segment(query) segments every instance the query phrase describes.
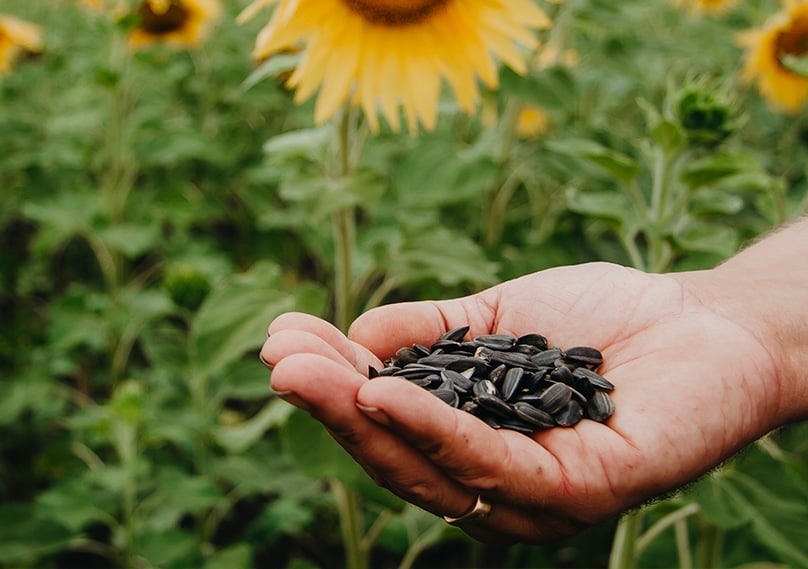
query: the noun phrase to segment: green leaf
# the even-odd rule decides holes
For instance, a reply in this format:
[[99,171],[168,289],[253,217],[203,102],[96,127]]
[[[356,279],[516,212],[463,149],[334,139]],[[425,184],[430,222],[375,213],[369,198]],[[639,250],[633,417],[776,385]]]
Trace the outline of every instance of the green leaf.
[[186,332],[174,323],[161,320],[150,322],[144,329],[139,341],[145,355],[152,367],[156,369],[165,369],[184,370],[188,362],[188,356]]
[[453,231],[447,228],[436,228],[431,231],[409,236],[402,245],[400,250],[388,253],[390,265],[386,268],[394,281],[400,284],[428,279],[433,279],[446,286],[452,286],[467,282],[488,285],[495,284],[497,265],[489,261],[482,250],[465,235]]
[[213,434],[215,441],[230,453],[237,454],[246,450],[261,438],[265,432],[271,428],[282,426],[288,419],[294,408],[281,399],[275,398],[268,402],[262,410],[252,418],[236,426],[224,427],[219,427],[214,430]]
[[286,290],[280,282],[280,272],[277,266],[266,262],[259,262],[248,272],[238,276],[224,286],[213,290],[202,305],[192,324],[192,336],[196,357],[195,362],[199,371],[208,375],[214,374],[241,357],[248,351],[257,349],[265,340],[267,326],[275,317],[284,312],[298,310],[317,313],[322,310],[324,295],[322,290],[310,285],[300,284],[293,290]]
[[803,501],[796,501],[776,495],[759,482],[738,472],[732,472],[732,477],[742,498],[739,502],[740,506],[752,520],[753,528],[758,538],[766,545],[781,556],[783,560],[804,567],[808,566],[808,529],[804,522],[808,514],[808,505]]
[[133,258],[144,254],[156,246],[160,243],[161,235],[156,225],[149,225],[117,224],[96,232],[100,239],[102,240],[113,250],[121,253],[128,258]]
[[574,79],[566,69],[560,66],[550,67],[540,71],[535,71],[525,75],[520,75],[504,65],[500,74],[501,87],[500,91],[507,97],[513,97],[528,104],[535,105],[550,110],[561,110],[569,107],[576,97],[576,85]]
[[341,209],[352,206],[365,206],[377,202],[385,190],[385,185],[379,177],[368,171],[360,171],[348,177],[340,179],[332,179],[324,177],[310,177],[294,176],[284,179],[279,188],[279,195],[288,201],[303,202],[311,212],[311,221],[315,223],[322,223],[332,214]]
[[271,57],[260,64],[243,82],[241,86],[242,90],[246,91],[266,79],[276,79],[281,75],[296,68],[299,63],[301,58],[301,54],[290,54],[280,53]]
[[650,129],[650,134],[654,142],[668,154],[682,147],[686,141],[684,134],[676,123],[666,120],[661,120]]
[[287,533],[298,533],[311,525],[314,520],[314,513],[311,508],[301,501],[299,496],[293,495],[280,495],[265,509],[258,523],[262,532],[262,540],[271,543],[280,536]]
[[47,201],[42,203],[30,202],[23,205],[22,211],[25,216],[35,221],[40,225],[34,242],[34,249],[42,253],[49,253],[57,249],[73,236],[86,233],[92,225],[94,220],[102,214],[104,207],[99,194],[90,192],[74,192],[68,195],[58,195],[50,196]]
[[710,187],[704,187],[696,190],[691,197],[690,206],[690,213],[696,216],[703,215],[722,215],[729,216],[737,214],[742,211],[746,201],[740,196],[729,191]]
[[51,553],[66,547],[70,540],[78,536],[75,533],[59,523],[50,519],[41,517],[33,505],[13,504],[1,504],[0,509],[0,561],[5,564],[18,563],[24,563],[28,564]]
[[147,560],[150,566],[157,567],[164,567],[170,569],[179,569],[197,566],[202,546],[195,534],[179,529],[168,529],[158,531],[148,530],[138,534],[136,542],[137,552]]
[[208,557],[202,569],[251,569],[254,567],[253,558],[253,551],[251,545],[241,542],[220,550]]
[[802,500],[795,500],[776,494],[755,479],[735,470],[725,470],[714,473],[694,486],[688,494],[689,498],[698,503],[704,516],[721,527],[729,529],[747,524],[759,541],[786,562],[798,566],[808,566],[808,531],[804,522],[808,513],[808,505]]
[[91,292],[80,285],[73,285],[63,297],[53,301],[50,308],[51,323],[50,330],[50,344],[52,351],[64,353],[78,346],[88,346],[100,352],[107,347],[106,343],[112,330],[112,324],[106,316],[110,308],[109,299],[101,295]]
[[351,457],[327,432],[323,426],[309,415],[297,409],[291,415],[286,425],[281,432],[281,439],[285,453],[289,455],[302,472],[317,480],[336,478],[368,499],[388,508],[399,509],[403,503],[392,494],[376,485]]
[[673,237],[679,247],[686,251],[694,251],[710,253],[714,253],[726,258],[737,252],[740,245],[740,238],[737,228],[725,225],[712,224],[691,219],[685,226],[674,233]]
[[698,504],[701,512],[708,520],[724,529],[730,529],[742,526],[750,521],[748,512],[736,504],[737,498],[737,491],[727,480],[723,472],[719,470],[707,475],[688,489],[687,495],[688,499]]
[[249,400],[266,399],[269,395],[269,374],[266,367],[248,359],[239,360],[228,366],[225,372],[220,375],[216,397],[220,400],[227,398],[233,398],[241,400]]
[[593,141],[584,139],[569,139],[548,142],[546,147],[556,152],[585,160],[605,170],[618,180],[622,182],[629,182],[635,179],[640,171],[640,166],[636,160],[624,154],[601,145]]
[[190,476],[173,467],[166,467],[156,475],[156,492],[145,500],[141,507],[141,516],[140,527],[149,530],[168,530],[175,526],[184,514],[200,514],[214,507],[221,506],[226,503],[226,498],[216,483],[212,480],[204,476]]
[[298,130],[280,134],[271,138],[264,144],[263,149],[270,159],[283,162],[293,159],[306,159],[316,163],[322,163],[332,139],[332,132],[328,125],[318,127]]
[[460,204],[479,197],[481,189],[493,183],[498,167],[492,158],[477,148],[461,152],[444,137],[433,135],[419,139],[419,144],[412,148],[398,160],[394,162],[391,177],[392,193],[398,200],[398,206],[404,211],[431,210],[442,205]]
[[64,392],[47,377],[31,374],[17,375],[14,381],[7,381],[0,384],[0,426],[15,424],[22,413],[29,410],[36,412],[42,408],[44,401],[53,402],[57,401],[61,398],[67,399],[68,395]]
[[761,171],[756,158],[747,152],[735,152],[733,153],[724,153],[712,154],[690,162],[683,168],[682,177],[684,183],[692,189],[712,184],[716,184],[725,179],[743,174],[756,174],[760,175]]
[[113,514],[118,506],[116,497],[95,487],[87,477],[73,477],[60,481],[36,498],[36,508],[39,515],[44,518],[49,518],[72,530],[77,532],[92,522],[107,522],[114,519]]
[[215,462],[212,468],[215,476],[233,487],[238,494],[252,493],[294,495],[306,500],[325,494],[321,486],[311,484],[312,479],[298,468],[287,453],[283,452],[278,436],[269,440],[265,439],[252,447],[249,453],[225,456]]
[[567,203],[568,208],[574,212],[595,218],[608,219],[619,222],[621,226],[629,225],[629,221],[634,219],[635,215],[632,204],[624,194],[614,191],[600,191],[596,192],[582,191],[576,188],[569,188],[566,193]]

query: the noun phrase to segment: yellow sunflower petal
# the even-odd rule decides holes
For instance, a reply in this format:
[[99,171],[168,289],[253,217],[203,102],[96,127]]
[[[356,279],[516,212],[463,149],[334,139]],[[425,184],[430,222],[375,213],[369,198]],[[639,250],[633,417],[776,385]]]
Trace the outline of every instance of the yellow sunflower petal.
[[498,83],[498,61],[520,72],[527,70],[524,51],[537,47],[534,31],[550,25],[546,15],[530,0],[254,0],[239,18],[246,19],[268,4],[276,4],[275,10],[255,41],[254,57],[262,58],[301,42],[304,46],[299,65],[289,78],[288,85],[296,89],[295,102],[302,102],[320,91],[315,106],[315,121],[320,122],[329,119],[345,101],[361,107],[372,130],[378,130],[380,113],[394,130],[400,129],[400,112],[404,114],[408,128],[413,132],[420,125],[427,129],[435,128],[443,81],[450,86],[461,109],[471,113],[479,102],[478,81],[493,89]]
[[808,55],[808,49],[805,44],[805,38],[808,34],[808,2],[804,1],[798,2],[787,1],[784,5],[785,9],[771,17],[761,28],[753,29],[739,34],[737,42],[746,49],[742,80],[755,83],[761,95],[772,107],[790,113],[794,113],[800,110],[808,99],[808,79],[786,68],[782,62],[783,58],[787,56],[803,57]]

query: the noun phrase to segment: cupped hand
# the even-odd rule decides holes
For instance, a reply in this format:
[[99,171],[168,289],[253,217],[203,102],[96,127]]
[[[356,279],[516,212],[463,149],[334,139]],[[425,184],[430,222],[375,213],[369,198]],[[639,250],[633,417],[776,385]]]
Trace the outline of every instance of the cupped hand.
[[[301,313],[285,313],[272,322],[260,357],[272,368],[271,386],[281,397],[313,414],[376,482],[403,498],[437,515],[459,516],[473,507],[478,495],[493,506],[488,516],[457,525],[474,537],[486,541],[541,543],[564,537],[691,481],[774,427],[778,392],[773,359],[755,337],[730,317],[702,303],[694,274],[651,275],[604,262],[546,270],[504,283],[472,296],[451,300],[392,304],[372,310],[355,320],[347,337],[325,321]],[[551,428],[528,436],[509,430],[494,430],[472,415],[451,407],[427,391],[400,378],[383,377],[367,380],[368,366],[378,367],[400,347],[419,343],[429,345],[447,330],[469,324],[469,337],[495,333],[518,335],[534,332],[546,336],[550,344],[563,348],[581,344],[601,349],[605,360],[599,371],[614,384],[615,414],[604,424],[585,419],[573,428]]]

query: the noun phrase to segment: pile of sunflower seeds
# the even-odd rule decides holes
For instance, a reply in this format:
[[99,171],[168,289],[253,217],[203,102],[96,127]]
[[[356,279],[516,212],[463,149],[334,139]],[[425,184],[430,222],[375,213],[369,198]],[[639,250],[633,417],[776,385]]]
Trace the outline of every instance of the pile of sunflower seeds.
[[614,413],[614,404],[607,393],[615,386],[596,371],[603,362],[602,354],[595,347],[579,346],[563,349],[548,346],[547,339],[540,334],[529,334],[518,337],[502,334],[476,336],[473,340],[465,340],[469,327],[465,326],[448,331],[429,347],[419,344],[400,348],[394,357],[386,361],[382,370],[369,367],[369,377],[388,376],[402,377],[428,390],[448,404],[473,414],[494,428],[509,429],[529,434],[541,429],[575,426],[583,417],[604,423]]

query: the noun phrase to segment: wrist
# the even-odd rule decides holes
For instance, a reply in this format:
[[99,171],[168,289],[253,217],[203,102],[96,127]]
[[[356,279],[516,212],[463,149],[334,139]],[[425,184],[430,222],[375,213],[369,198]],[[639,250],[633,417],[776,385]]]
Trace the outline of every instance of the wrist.
[[773,233],[714,269],[688,274],[689,290],[705,306],[738,325],[758,342],[768,361],[759,385],[764,403],[763,416],[772,421],[771,428],[790,422],[808,419],[808,261],[808,220],[803,220]]

